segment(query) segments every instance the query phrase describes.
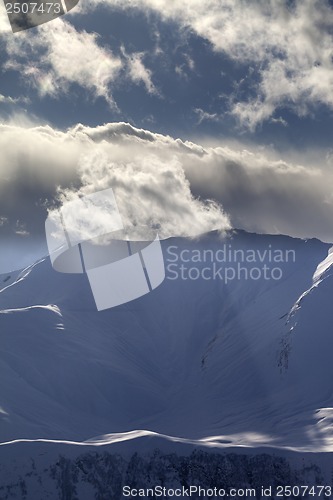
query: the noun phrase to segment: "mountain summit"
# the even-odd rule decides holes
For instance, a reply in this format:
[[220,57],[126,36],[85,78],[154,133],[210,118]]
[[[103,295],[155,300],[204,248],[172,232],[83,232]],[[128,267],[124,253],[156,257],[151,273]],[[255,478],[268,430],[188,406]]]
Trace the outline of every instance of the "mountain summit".
[[128,439],[139,436],[142,430],[185,440],[236,446],[265,446],[316,451],[331,451],[333,447],[331,426],[333,401],[331,385],[333,370],[330,360],[333,343],[331,334],[333,283],[329,246],[317,240],[303,240],[282,236],[259,235],[236,231],[221,236],[214,232],[195,239],[174,238],[162,242],[167,279],[157,289],[139,299],[109,310],[98,312],[86,276],[56,273],[47,257],[19,273],[2,275],[0,298],[1,346],[0,436],[2,443],[23,438],[83,442],[90,439],[109,442],[112,436],[135,431]]

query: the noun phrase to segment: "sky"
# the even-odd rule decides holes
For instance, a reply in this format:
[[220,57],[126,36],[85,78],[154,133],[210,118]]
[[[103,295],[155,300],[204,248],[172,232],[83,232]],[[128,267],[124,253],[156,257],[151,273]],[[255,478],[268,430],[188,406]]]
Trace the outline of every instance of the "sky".
[[158,229],[162,238],[178,235],[191,236],[216,229],[238,228],[253,232],[279,234],[333,241],[333,155],[332,132],[333,88],[333,2],[321,0],[95,0],[80,0],[79,5],[66,15],[38,27],[16,33],[11,32],[4,5],[0,3],[0,273],[25,264],[36,254],[46,253],[44,225],[48,212],[66,200],[110,187],[114,189],[121,215],[128,226],[144,224]]

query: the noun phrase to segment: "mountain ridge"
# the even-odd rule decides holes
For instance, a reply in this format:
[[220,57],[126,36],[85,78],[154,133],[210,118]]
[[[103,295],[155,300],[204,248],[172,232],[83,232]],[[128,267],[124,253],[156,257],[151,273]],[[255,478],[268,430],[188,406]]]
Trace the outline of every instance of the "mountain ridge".
[[[299,316],[311,315],[303,306],[292,316],[287,316],[301,295],[313,285],[313,277],[319,264],[325,260],[330,246],[317,240],[301,240],[280,236],[259,235],[239,232],[222,236],[210,234],[189,240],[176,238],[162,242],[167,274],[165,282],[153,292],[131,303],[98,313],[85,276],[55,273],[47,257],[22,273],[17,282],[6,282],[0,293],[0,315],[3,350],[1,358],[0,442],[24,439],[66,440],[84,442],[94,437],[133,431],[137,429],[194,441],[219,435],[230,446],[258,446],[327,451],[331,449],[330,426],[317,423],[329,420],[330,395],[329,390],[330,368],[315,367],[323,385],[320,392],[313,386],[305,402],[301,379],[306,375],[303,363],[308,363],[313,348],[311,332],[304,326],[308,345],[306,349],[295,333]],[[296,249],[296,262],[280,263],[284,273],[280,280],[236,280],[226,284],[217,279],[168,280],[168,245],[176,246],[179,256],[183,249],[220,249],[222,244],[230,244],[236,249],[264,249],[269,245],[277,249]],[[311,296],[330,285],[330,266]],[[327,331],[322,333],[323,352],[330,341]],[[322,313],[317,298],[313,306],[317,317]],[[281,365],[281,355],[287,352],[288,364]],[[330,322],[331,314],[325,304],[326,323]],[[296,363],[298,351],[304,356]],[[194,263],[199,268],[208,263]]]

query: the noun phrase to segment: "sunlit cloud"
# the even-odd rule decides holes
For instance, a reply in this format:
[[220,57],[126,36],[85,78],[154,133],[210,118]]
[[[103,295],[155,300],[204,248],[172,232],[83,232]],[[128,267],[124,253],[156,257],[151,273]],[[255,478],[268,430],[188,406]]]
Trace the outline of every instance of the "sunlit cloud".
[[[180,28],[188,29],[211,43],[212,50],[225,54],[238,65],[248,65],[256,78],[253,84],[254,97],[242,98],[230,96],[230,112],[242,126],[254,130],[257,125],[273,117],[277,110],[284,107],[290,108],[301,117],[309,114],[314,106],[322,104],[333,110],[333,97],[331,92],[333,81],[333,37],[331,28],[333,20],[333,11],[328,2],[320,0],[297,0],[293,3],[282,0],[269,0],[253,2],[240,2],[232,0],[185,0],[181,2],[171,2],[167,0],[103,0],[103,5],[118,9],[135,9],[158,12],[163,20],[177,22]],[[87,9],[94,9],[102,0],[87,3]]]

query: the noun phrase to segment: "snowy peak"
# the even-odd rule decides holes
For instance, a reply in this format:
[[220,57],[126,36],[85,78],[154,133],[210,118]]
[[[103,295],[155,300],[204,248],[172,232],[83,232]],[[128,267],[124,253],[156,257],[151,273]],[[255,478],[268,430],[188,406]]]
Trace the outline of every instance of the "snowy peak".
[[[176,238],[162,242],[166,277],[164,282],[152,292],[136,300],[98,313],[86,275],[57,274],[47,258],[6,281],[0,295],[2,351],[0,355],[1,387],[0,396],[1,442],[19,439],[39,439],[84,442],[92,437],[133,431],[138,429],[190,440],[206,439],[215,443],[213,436],[236,446],[254,446],[268,442],[270,446],[322,449],[322,441],[309,436],[308,427],[316,426],[318,409],[333,406],[330,396],[330,381],[333,375],[328,365],[323,369],[320,360],[315,365],[310,353],[316,349],[328,357],[331,291],[331,278],[325,279],[297,313],[297,335],[289,332],[290,324],[286,325],[287,315],[299,297],[312,286],[312,278],[320,262],[325,261],[330,246],[315,240],[305,241],[286,237],[230,232],[222,237],[217,234],[210,234],[191,240]],[[279,366],[282,344],[287,334],[289,367],[281,373]],[[310,382],[309,365],[314,378],[321,383],[320,390]],[[321,434],[329,444],[329,428],[321,426]],[[320,331],[320,350],[313,334],[315,328]]]

